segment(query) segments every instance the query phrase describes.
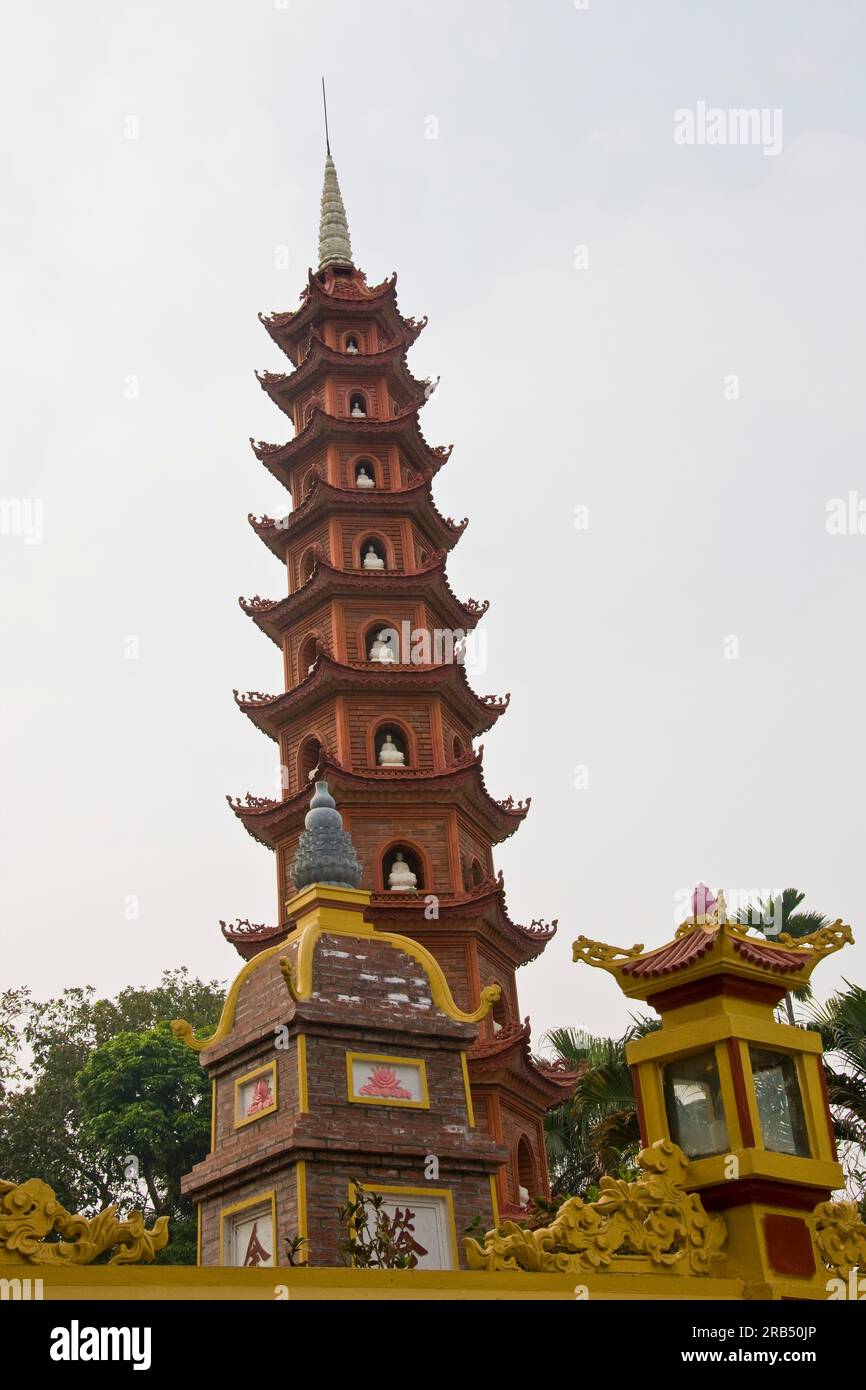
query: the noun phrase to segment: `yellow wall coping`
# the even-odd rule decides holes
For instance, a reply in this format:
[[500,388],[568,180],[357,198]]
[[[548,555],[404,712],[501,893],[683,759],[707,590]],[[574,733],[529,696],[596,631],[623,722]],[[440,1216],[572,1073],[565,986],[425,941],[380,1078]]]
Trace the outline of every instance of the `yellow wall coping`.
[[737,1300],[745,1296],[742,1280],[660,1274],[627,1274],[557,1275],[518,1272],[357,1270],[349,1268],[236,1268],[181,1266],[113,1266],[66,1268],[29,1266],[9,1267],[5,1275],[42,1280],[45,1300],[231,1300],[246,1299],[263,1301],[366,1300],[534,1300],[575,1301],[577,1288],[587,1289],[590,1300]]

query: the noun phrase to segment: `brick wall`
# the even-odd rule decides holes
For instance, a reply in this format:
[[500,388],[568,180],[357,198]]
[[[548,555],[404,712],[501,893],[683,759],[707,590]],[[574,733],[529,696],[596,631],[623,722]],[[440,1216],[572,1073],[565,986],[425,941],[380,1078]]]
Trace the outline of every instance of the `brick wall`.
[[[300,1157],[306,1164],[308,1252],[311,1263],[340,1263],[339,1244],[344,1237],[337,1211],[346,1202],[349,1182],[451,1191],[459,1240],[476,1216],[492,1224],[489,1177],[505,1156],[481,1129],[470,1127],[461,1058],[476,1034],[475,1027],[452,1020],[434,1003],[427,971],[413,956],[374,936],[322,935],[317,939],[313,960],[313,994],[297,1003],[285,987],[278,962],[283,955],[297,964],[297,942],[265,955],[239,988],[231,1034],[204,1053],[204,1062],[217,1084],[216,1150],[185,1179],[185,1189],[202,1200],[202,1263],[218,1263],[221,1213],[247,1199],[276,1191],[278,1262],[285,1263],[285,1240],[297,1233],[302,1222],[296,1198],[296,1163]],[[346,1053],[352,1051],[425,1062],[429,1107],[358,1103],[348,1097]],[[272,1059],[276,1063],[278,1111],[234,1128],[235,1080]],[[298,1076],[298,1035],[304,1035],[309,1105],[302,1112]]]
[[341,448],[336,451],[336,484],[344,488],[355,487],[355,465],[361,459],[371,459],[376,466],[374,479],[379,487],[386,489],[392,485],[391,480],[390,456],[388,448]]
[[345,697],[349,723],[351,765],[356,768],[366,768],[369,764],[367,747],[369,730],[392,721],[407,728],[413,737],[406,765],[429,768],[433,767],[433,751],[429,699],[400,694],[391,698],[381,695],[366,697]]

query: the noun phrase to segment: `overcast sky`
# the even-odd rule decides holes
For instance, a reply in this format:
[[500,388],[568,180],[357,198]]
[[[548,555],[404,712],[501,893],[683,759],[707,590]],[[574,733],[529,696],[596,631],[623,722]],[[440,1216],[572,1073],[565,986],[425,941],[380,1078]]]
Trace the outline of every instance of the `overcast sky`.
[[[513,918],[559,917],[560,935],[518,981],[535,1033],[563,1023],[619,1032],[630,1013],[613,982],[569,962],[578,933],[625,945],[668,940],[697,879],[734,894],[800,885],[812,906],[851,922],[860,940],[818,969],[818,994],[866,973],[863,795],[865,535],[828,532],[828,503],[866,496],[864,461],[864,15],[859,4],[592,0],[387,2],[47,0],[9,12],[2,54],[3,499],[2,930],[4,979],[46,994],[86,982],[108,993],[177,965],[227,979],[241,963],[219,934],[218,918],[275,919],[274,856],[250,839],[225,806],[225,793],[273,794],[275,747],[234,709],[231,688],[279,690],[280,655],[237,606],[237,595],[285,593],[281,568],[248,528],[246,513],[279,510],[285,494],[249,452],[248,436],[283,441],[290,431],[252,373],[286,366],[255,314],[294,306],[315,256],[323,155],[319,76],[328,78],[332,141],[358,263],[374,283],[397,268],[401,312],[431,319],[410,358],[415,375],[443,378],[421,421],[428,441],[456,446],[434,489],[441,511],[471,522],[448,567],[457,595],[489,599],[486,670],[472,678],[479,693],[512,691],[511,711],[484,740],[486,781],[494,796],[534,797],[524,828],[497,851]],[[765,139],[749,144],[676,143],[675,132],[700,106],[765,111]]]

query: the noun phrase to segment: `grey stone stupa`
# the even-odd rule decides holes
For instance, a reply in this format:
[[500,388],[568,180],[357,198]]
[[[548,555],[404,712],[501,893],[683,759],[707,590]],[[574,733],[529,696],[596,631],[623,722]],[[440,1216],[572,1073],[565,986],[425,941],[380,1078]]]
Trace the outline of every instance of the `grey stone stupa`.
[[332,265],[347,267],[352,265],[352,252],[348,224],[334,163],[329,150],[326,157],[320,217],[319,246],[319,270]]
[[353,889],[359,887],[362,875],[362,867],[357,857],[350,835],[343,827],[342,819],[325,780],[316,782],[308,813],[305,818],[305,829],[300,835],[296,857],[291,867],[293,882],[298,892],[315,883]]

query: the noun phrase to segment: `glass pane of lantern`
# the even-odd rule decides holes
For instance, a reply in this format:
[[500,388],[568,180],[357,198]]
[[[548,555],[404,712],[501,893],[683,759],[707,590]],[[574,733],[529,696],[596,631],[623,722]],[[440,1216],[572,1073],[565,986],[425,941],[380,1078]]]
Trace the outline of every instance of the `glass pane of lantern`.
[[799,1156],[810,1156],[802,1099],[794,1061],[789,1055],[750,1046],[750,1055],[764,1147],[768,1150]]
[[730,1146],[722,1101],[718,1069],[714,1049],[702,1053],[676,1059],[664,1067],[664,1092],[666,1112],[671,1138],[692,1159],[726,1152]]

